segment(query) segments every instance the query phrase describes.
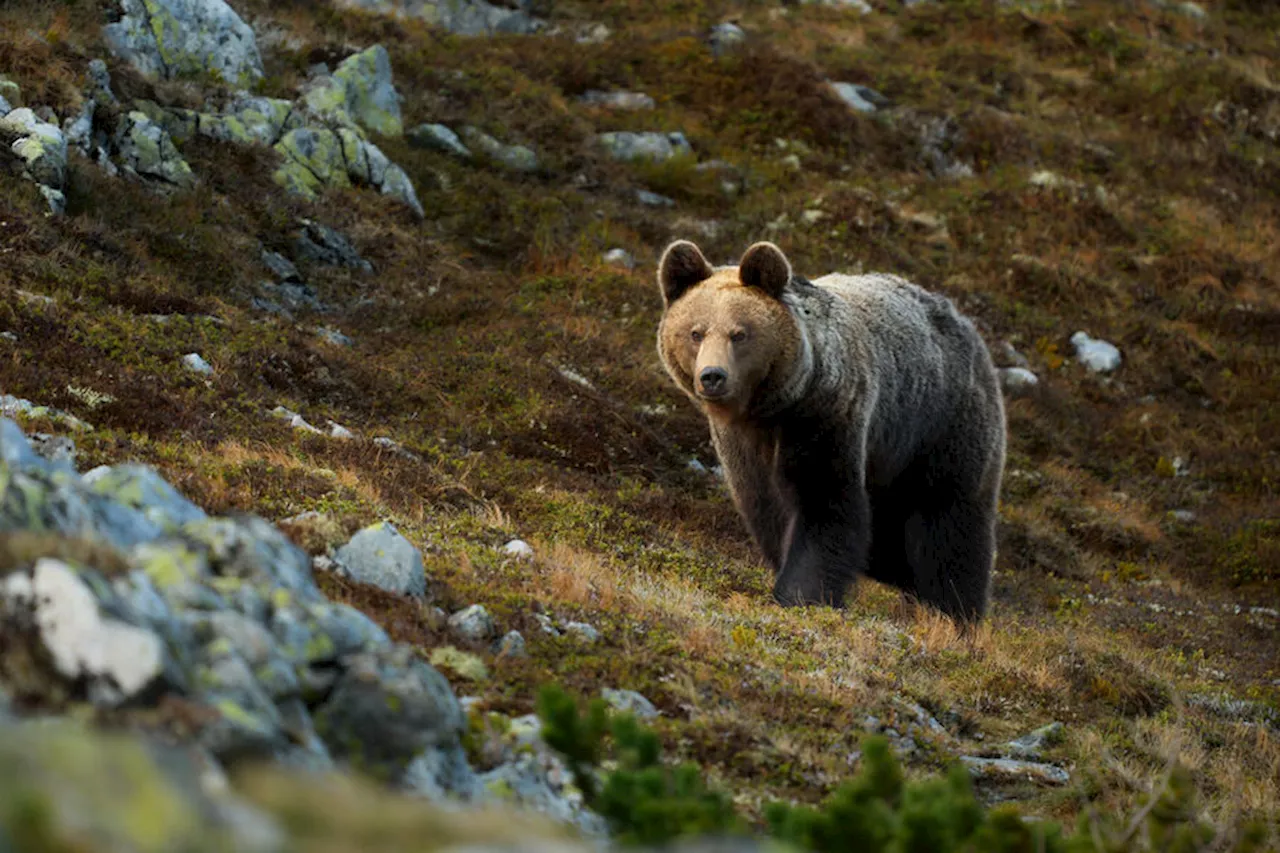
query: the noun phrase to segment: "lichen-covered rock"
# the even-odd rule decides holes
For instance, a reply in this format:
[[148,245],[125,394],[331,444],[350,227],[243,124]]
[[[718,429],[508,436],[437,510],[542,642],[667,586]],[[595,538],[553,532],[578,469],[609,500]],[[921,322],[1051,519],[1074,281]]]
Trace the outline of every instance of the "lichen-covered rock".
[[488,668],[478,656],[461,650],[451,645],[446,645],[433,649],[430,656],[430,662],[432,666],[450,671],[460,677],[471,681],[478,682],[487,680],[489,676]]
[[272,602],[279,606],[291,601],[312,602],[323,600],[312,577],[310,559],[276,527],[258,516],[242,515],[235,517],[202,519],[184,524],[182,530],[185,537],[205,547],[213,573],[222,578],[248,581],[272,590]]
[[626,161],[648,160],[662,162],[681,154],[692,154],[692,148],[682,132],[639,132],[619,131],[599,134],[597,140],[615,160]]
[[195,75],[212,74],[232,85],[246,86],[263,76],[262,62],[253,31],[225,0],[120,0],[121,19],[105,26],[103,33],[109,48],[144,74],[165,79],[178,79]]
[[156,179],[178,187],[191,187],[196,181],[194,173],[174,144],[168,132],[141,111],[135,110],[124,115],[117,130],[115,142],[121,162],[126,169],[140,176]]
[[513,9],[491,4],[485,0],[336,0],[336,5],[405,18],[416,18],[455,34],[466,36],[480,36],[502,34],[532,34],[544,28],[546,23],[520,9]]
[[392,646],[370,653],[352,656],[328,699],[315,711],[315,727],[335,756],[382,779],[397,780],[414,758],[430,748],[452,749],[458,746],[464,726],[463,711],[447,680],[439,672],[423,661],[407,646]]
[[475,604],[453,614],[448,621],[449,628],[457,635],[467,640],[478,641],[486,640],[492,637],[496,631],[494,620],[483,605]]
[[455,132],[443,124],[422,124],[410,130],[407,134],[407,140],[415,147],[439,151],[450,154],[465,160],[471,159],[473,155],[469,149],[463,144]]
[[300,101],[301,107],[322,122],[349,128],[361,128],[386,136],[400,136],[403,132],[400,103],[402,99],[394,86],[389,55],[385,47],[379,44],[346,58],[331,75],[320,79],[304,93]]
[[201,520],[207,517],[204,511],[182,495],[152,467],[134,463],[112,466],[100,466],[85,473],[82,480],[93,492],[140,511],[150,520],[166,530],[173,530],[187,523]]
[[1065,735],[1065,726],[1060,722],[1053,722],[1005,744],[1004,750],[1021,758],[1037,759],[1044,750],[1061,742]]
[[599,107],[628,111],[634,111],[654,109],[656,105],[655,99],[643,92],[588,90],[578,100],[586,106]]
[[276,182],[291,192],[313,200],[324,188],[347,188],[355,183],[374,187],[384,194],[398,199],[411,208],[421,218],[425,213],[408,176],[400,167],[390,162],[377,146],[345,128],[334,130],[306,127],[289,131],[275,147],[286,159],[273,175]]
[[505,144],[475,127],[467,126],[461,130],[461,137],[472,148],[507,169],[515,172],[528,173],[536,172],[539,168],[539,161],[535,152],[526,146]]
[[980,780],[1025,780],[1053,786],[1066,785],[1070,780],[1070,774],[1066,770],[1053,765],[1027,761],[961,756],[961,761],[968,769],[973,777]]
[[335,557],[347,570],[353,579],[374,585],[391,592],[423,597],[427,591],[424,565],[420,551],[389,522],[379,522],[360,531],[345,545],[336,551]]
[[197,853],[228,849],[257,853],[280,849],[284,832],[264,814],[231,796],[226,788],[214,789],[188,750],[154,744],[121,735],[95,733],[73,722],[55,721],[0,723],[0,803],[26,805],[25,809],[0,809],[0,849],[6,834],[22,831],[29,839],[33,825],[19,826],[23,816],[40,815],[38,848],[52,850],[110,850],[125,853],[167,853],[178,849]]
[[113,706],[135,699],[160,682],[166,671],[165,647],[155,632],[106,616],[93,590],[77,571],[57,559],[41,558],[30,572],[15,572],[7,576],[0,588],[0,611],[7,626],[35,631],[57,675],[73,684],[83,682],[89,699],[96,704]]
[[401,786],[408,791],[433,801],[440,801],[450,798],[469,802],[481,796],[483,790],[478,776],[467,761],[465,751],[459,747],[445,749],[431,748],[415,758],[406,769],[401,780]]
[[618,711],[631,714],[640,719],[651,719],[660,716],[657,708],[643,695],[633,690],[606,688],[602,689],[601,695],[609,705]]
[[361,256],[348,239],[335,229],[310,219],[303,219],[300,231],[295,235],[294,244],[296,255],[302,261],[333,266],[340,266],[367,272],[373,272],[373,266]]
[[0,120],[0,144],[6,145],[23,164],[27,175],[37,183],[55,189],[61,189],[65,184],[68,146],[65,135],[57,126],[40,120],[30,108],[20,108],[9,111]]
[[495,643],[495,653],[498,658],[515,659],[527,657],[527,644],[523,635],[518,631],[513,630],[507,633]]

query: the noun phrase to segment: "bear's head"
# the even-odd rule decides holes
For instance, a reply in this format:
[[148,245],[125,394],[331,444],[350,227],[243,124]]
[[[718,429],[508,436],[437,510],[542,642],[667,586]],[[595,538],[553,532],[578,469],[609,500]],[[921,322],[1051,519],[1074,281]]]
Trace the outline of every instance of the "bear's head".
[[658,330],[658,349],[664,365],[678,385],[711,417],[732,418],[744,415],[764,385],[777,382],[790,373],[800,348],[801,336],[797,322],[782,298],[791,280],[791,265],[780,249],[769,241],[752,244],[737,267],[713,268],[695,244],[681,239],[666,247],[659,265],[658,280],[665,308]]

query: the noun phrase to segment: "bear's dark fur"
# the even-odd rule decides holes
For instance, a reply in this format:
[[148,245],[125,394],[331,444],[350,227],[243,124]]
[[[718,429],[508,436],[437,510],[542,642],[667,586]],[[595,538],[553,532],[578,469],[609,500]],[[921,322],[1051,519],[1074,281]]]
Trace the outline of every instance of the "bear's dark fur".
[[693,242],[676,241],[665,250],[657,273],[665,308],[658,332],[658,352],[669,375],[703,411],[735,505],[775,573],[774,598],[782,604],[841,604],[850,584],[860,575],[888,584],[968,625],[981,620],[987,612],[1000,485],[1005,457],[1005,415],[999,384],[988,350],[972,323],[945,298],[895,276],[831,274],[810,282],[793,274],[787,257],[771,242],[752,245],[738,267],[712,267]]

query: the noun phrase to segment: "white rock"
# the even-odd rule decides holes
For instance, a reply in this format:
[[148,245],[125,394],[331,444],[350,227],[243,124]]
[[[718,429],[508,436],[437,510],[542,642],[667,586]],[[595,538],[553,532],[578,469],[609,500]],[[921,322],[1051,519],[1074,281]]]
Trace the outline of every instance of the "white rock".
[[88,585],[73,569],[56,559],[42,558],[36,563],[31,575],[11,574],[0,588],[0,597],[11,607],[30,607],[42,642],[59,674],[71,680],[87,679],[93,701],[114,705],[136,695],[161,676],[164,669],[164,649],[160,638],[151,631],[103,615],[96,598]]
[[131,62],[143,74],[171,79],[191,74],[214,73],[230,84],[247,84],[263,77],[263,67],[254,32],[225,0],[120,0],[121,19],[102,28],[108,46],[116,55]]
[[1023,393],[1038,385],[1039,381],[1035,373],[1028,369],[1022,367],[1000,368],[998,371],[1002,387],[1013,394]]
[[189,353],[184,355],[182,360],[185,367],[189,370],[196,373],[204,375],[212,375],[213,369],[198,353]]
[[1092,372],[1097,373],[1114,371],[1121,365],[1121,353],[1116,346],[1104,340],[1092,338],[1083,331],[1078,331],[1071,336],[1070,341],[1075,348],[1077,360],[1084,365]]
[[347,440],[354,439],[355,435],[352,431],[341,425],[333,421],[328,421],[329,431],[330,437],[341,440]]
[[603,261],[608,264],[621,267],[632,270],[635,266],[635,261],[631,254],[624,249],[620,248],[614,248],[605,253],[602,257]]
[[647,94],[639,92],[590,90],[580,96],[579,101],[585,105],[592,106],[597,106],[620,110],[633,111],[654,109],[656,104],[653,98]]
[[833,91],[853,110],[864,113],[874,113],[878,108],[871,98],[872,90],[862,86],[845,82],[833,82],[829,84]]
[[496,627],[492,617],[483,605],[475,604],[453,614],[448,621],[449,628],[457,635],[466,639],[478,641],[488,639],[496,633]]
[[587,623],[570,621],[564,624],[564,628],[566,632],[577,635],[588,643],[592,643],[596,642],[600,639],[600,635],[597,629]]
[[531,559],[534,555],[533,549],[526,541],[519,539],[514,539],[509,541],[502,547],[505,554],[521,559]]

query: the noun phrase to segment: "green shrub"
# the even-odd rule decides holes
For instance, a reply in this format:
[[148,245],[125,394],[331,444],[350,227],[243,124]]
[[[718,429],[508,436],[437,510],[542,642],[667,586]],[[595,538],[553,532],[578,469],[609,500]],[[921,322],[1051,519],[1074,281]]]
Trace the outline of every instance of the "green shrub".
[[[1260,824],[1246,828],[1238,837],[1223,839],[1199,819],[1191,774],[1178,766],[1133,818],[1110,815],[1085,816],[1069,837],[1055,821],[1026,820],[1012,804],[986,810],[977,799],[968,772],[957,764],[943,776],[907,782],[886,738],[875,734],[863,740],[859,773],[836,789],[819,808],[772,802],[764,809],[770,836],[799,850],[826,853],[1122,853],[1147,850],[1174,853],[1215,850],[1242,853],[1265,849],[1266,831]],[[547,743],[565,758],[590,807],[606,818],[619,844],[655,845],[683,836],[742,834],[747,826],[725,794],[708,788],[698,765],[664,766],[658,737],[626,714],[610,715],[603,699],[592,700],[584,717],[574,699],[556,685],[541,691],[537,704]],[[600,784],[598,773],[609,733],[617,766]]]

